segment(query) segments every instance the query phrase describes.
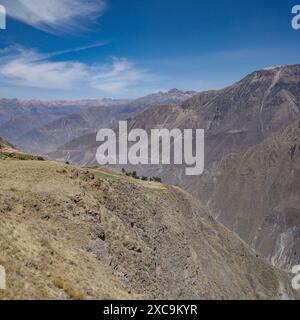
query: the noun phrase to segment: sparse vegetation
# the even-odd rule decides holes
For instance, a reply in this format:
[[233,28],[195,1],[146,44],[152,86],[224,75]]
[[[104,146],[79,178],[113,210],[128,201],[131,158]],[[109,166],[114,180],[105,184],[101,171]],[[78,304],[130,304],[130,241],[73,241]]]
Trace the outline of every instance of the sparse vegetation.
[[127,176],[130,177],[131,177],[138,180],[154,182],[162,183],[162,179],[159,177],[148,177],[144,176],[140,177],[138,176],[136,171],[130,172],[126,172],[126,171],[123,167],[122,170],[122,174]]
[[149,181],[159,182],[157,183],[162,183],[162,179],[159,177],[152,177],[152,180]]
[[15,160],[33,160],[44,161],[44,159],[43,158],[39,156],[35,156],[21,152],[15,149],[13,145],[12,145],[6,141],[0,138],[0,160],[10,160],[8,159]]
[[120,178],[116,175],[111,174],[103,172],[94,172],[95,178],[97,178],[103,180],[119,180]]
[[21,160],[25,161],[32,160],[44,161],[44,158],[43,158],[39,156],[33,156],[28,154],[22,153],[16,153],[0,152],[0,159],[3,160],[9,159],[16,160]]
[[153,188],[147,187],[149,188],[145,188],[145,193],[149,195],[162,193],[163,192],[165,191],[165,188]]

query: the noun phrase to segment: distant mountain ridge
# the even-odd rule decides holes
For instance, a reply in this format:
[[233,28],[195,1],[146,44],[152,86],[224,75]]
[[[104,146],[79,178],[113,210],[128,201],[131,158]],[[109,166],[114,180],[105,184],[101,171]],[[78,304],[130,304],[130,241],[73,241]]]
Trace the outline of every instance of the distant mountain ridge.
[[[257,71],[249,75],[240,81],[224,89],[199,93],[181,103],[177,103],[153,106],[141,112],[129,122],[129,127],[151,128],[160,127],[163,123],[166,128],[201,128],[206,130],[206,167],[219,160],[228,153],[235,152],[261,142],[264,138],[298,119],[300,100],[300,90],[299,86],[300,76],[300,65]],[[96,141],[93,137],[86,146],[86,150],[82,150],[83,158],[87,159],[84,155],[84,151],[95,151]],[[68,144],[76,146],[76,139]],[[89,158],[91,164],[96,158]],[[59,148],[61,154],[64,147]]]
[[32,100],[25,101],[4,99],[0,100],[0,135],[11,141],[20,148],[29,152],[39,154],[44,154],[55,150],[60,146],[76,138],[95,131],[103,127],[113,127],[120,120],[124,120],[135,115],[143,109],[152,105],[170,103],[179,103],[193,96],[197,92],[189,91],[181,91],[177,89],[173,89],[167,92],[160,92],[133,100],[115,100],[111,99],[67,101],[59,100],[48,101]]
[[13,143],[23,150],[27,150],[25,146],[20,145],[18,139],[22,138],[27,132],[43,126],[62,117],[64,117],[87,109],[93,107],[98,107],[111,106],[113,102],[115,105],[122,104],[128,101],[123,100],[111,100],[107,99],[99,100],[62,101],[60,100],[54,101],[28,100],[6,99],[0,99],[0,135]]

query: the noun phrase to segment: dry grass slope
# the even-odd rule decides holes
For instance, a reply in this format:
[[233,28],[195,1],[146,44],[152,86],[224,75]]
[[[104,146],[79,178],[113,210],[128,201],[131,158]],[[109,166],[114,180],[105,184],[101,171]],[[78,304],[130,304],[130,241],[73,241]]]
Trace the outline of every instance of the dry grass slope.
[[43,161],[32,161],[0,160],[0,264],[6,268],[8,289],[0,292],[0,299],[132,299],[155,298],[194,299],[279,299],[284,295],[292,297],[293,293],[289,288],[289,280],[286,274],[271,267],[242,241],[207,215],[202,205],[180,189],[155,183],[137,181],[106,169],[80,169],[72,166]]
[[45,160],[41,157],[37,156],[33,156],[29,154],[21,152],[15,149],[14,146],[9,143],[1,138],[0,139],[0,160],[7,160],[11,159],[22,160],[38,160],[40,161]]

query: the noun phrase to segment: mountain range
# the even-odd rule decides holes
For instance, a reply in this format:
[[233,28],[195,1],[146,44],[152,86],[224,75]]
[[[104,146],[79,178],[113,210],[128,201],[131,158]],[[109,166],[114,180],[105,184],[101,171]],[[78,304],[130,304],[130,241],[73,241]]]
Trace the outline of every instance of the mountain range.
[[[300,191],[296,183],[291,183],[298,178],[290,175],[294,172],[291,166],[296,166],[298,146],[293,140],[297,141],[300,133],[295,129],[293,138],[286,140],[286,129],[298,127],[300,104],[300,65],[269,68],[254,72],[235,84],[221,90],[202,92],[179,104],[160,105],[147,108],[129,120],[129,129],[138,128],[149,130],[153,128],[194,128],[205,128],[205,173],[200,177],[189,177],[184,175],[184,166],[127,166],[126,170],[135,170],[140,175],[158,175],[167,183],[181,186],[207,205],[212,215],[240,236],[254,248],[264,254],[268,260],[279,267],[290,268],[293,264],[300,263],[299,244],[299,206],[298,202],[281,199],[281,194],[286,194],[287,190],[296,196]],[[61,147],[55,152],[50,154],[50,158],[69,161],[84,165],[95,163],[95,156],[98,145],[94,133],[74,140]],[[270,171],[270,157],[275,168]],[[294,153],[292,161],[290,158],[290,152]],[[284,172],[279,181],[275,179]],[[277,192],[271,197],[274,188]],[[275,139],[277,144],[271,145]],[[254,172],[258,175],[254,179]],[[242,166],[243,172],[239,171]]]
[[145,108],[155,104],[179,103],[196,94],[192,91],[185,92],[173,89],[167,92],[160,92],[153,94],[134,100],[114,100],[110,99],[94,100],[64,101],[32,101],[10,100],[4,99],[0,100],[0,136],[10,141],[20,149],[33,153],[40,154],[45,154],[54,151],[69,141],[81,136],[97,131],[100,127],[109,128],[114,127],[119,120],[124,120],[135,115]]

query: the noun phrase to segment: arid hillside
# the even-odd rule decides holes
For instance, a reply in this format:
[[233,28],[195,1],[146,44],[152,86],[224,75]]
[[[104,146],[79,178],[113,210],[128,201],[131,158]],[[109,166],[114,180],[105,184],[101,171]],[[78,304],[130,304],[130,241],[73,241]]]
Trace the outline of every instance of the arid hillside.
[[0,160],[0,264],[5,267],[7,275],[7,290],[0,293],[1,299],[102,299],[119,298],[130,299],[153,298],[196,299],[278,299],[295,297],[290,287],[290,280],[287,274],[272,267],[236,236],[210,217],[200,203],[182,190],[157,183],[139,181],[102,168],[81,169],[67,165],[43,161]]
[[5,140],[0,137],[0,160],[14,159],[23,160],[38,160],[42,161],[44,159],[41,157],[37,156],[33,156],[29,154],[25,153],[15,149],[15,147]]
[[280,267],[290,269],[300,263],[300,201],[299,197],[300,189],[299,175],[300,171],[300,134],[299,121],[293,124],[266,139],[265,141],[238,154],[230,155],[221,161],[215,169],[214,174],[211,178],[214,182],[214,191],[211,195],[209,203],[212,212],[218,220],[237,233],[253,247],[264,254],[272,263]]

